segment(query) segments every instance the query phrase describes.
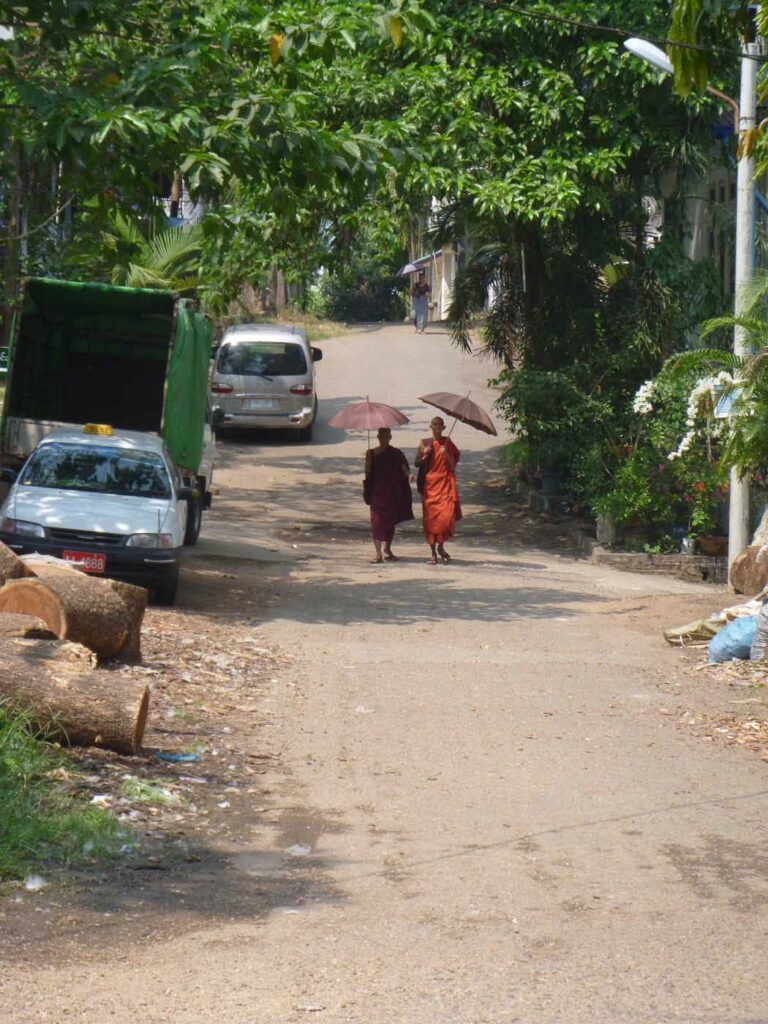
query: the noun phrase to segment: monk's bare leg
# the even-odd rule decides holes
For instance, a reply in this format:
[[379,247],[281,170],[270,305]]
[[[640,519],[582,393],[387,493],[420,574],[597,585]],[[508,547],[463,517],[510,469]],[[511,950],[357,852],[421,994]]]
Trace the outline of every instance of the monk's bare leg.
[[437,564],[438,558],[437,560],[436,543],[432,542],[429,542],[431,551],[431,557],[429,561],[430,564]]
[[451,561],[451,557],[445,549],[443,544],[444,543],[440,542],[437,547],[437,551],[439,555],[443,562],[447,563]]
[[383,562],[382,550],[382,546],[381,541],[374,538],[373,541],[375,548],[376,553],[376,557],[371,561],[374,563],[379,563]]
[[385,559],[391,561],[399,560],[393,553],[391,547],[394,537],[394,529],[391,536],[385,541],[383,550]]

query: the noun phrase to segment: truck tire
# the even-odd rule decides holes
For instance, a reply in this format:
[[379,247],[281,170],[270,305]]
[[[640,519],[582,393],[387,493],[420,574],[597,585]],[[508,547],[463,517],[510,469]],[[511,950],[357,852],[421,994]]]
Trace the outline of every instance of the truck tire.
[[203,494],[198,490],[198,497],[188,499],[188,507],[187,520],[184,539],[184,546],[194,546],[197,542],[200,533],[202,522],[203,500]]

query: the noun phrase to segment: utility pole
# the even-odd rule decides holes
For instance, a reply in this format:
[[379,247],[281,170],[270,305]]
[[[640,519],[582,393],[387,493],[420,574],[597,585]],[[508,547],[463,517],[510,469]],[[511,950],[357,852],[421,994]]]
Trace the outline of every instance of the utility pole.
[[[754,147],[754,130],[756,126],[756,92],[759,46],[756,42],[745,42],[742,49],[739,130],[740,157],[737,172],[734,297],[734,312],[737,317],[743,315],[748,299],[749,287],[754,277],[755,170]],[[733,466],[730,471],[728,560],[730,565],[748,547],[751,538],[750,523],[750,492],[748,475],[741,477]],[[747,359],[752,353],[747,332],[737,325],[734,329],[733,347],[735,355]]]

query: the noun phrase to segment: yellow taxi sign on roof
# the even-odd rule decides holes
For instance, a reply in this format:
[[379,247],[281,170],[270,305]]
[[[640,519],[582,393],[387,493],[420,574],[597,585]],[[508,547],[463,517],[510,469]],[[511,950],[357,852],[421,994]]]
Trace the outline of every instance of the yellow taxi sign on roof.
[[113,436],[113,429],[111,425],[105,424],[101,424],[89,423],[84,426],[83,433],[88,434],[102,436]]

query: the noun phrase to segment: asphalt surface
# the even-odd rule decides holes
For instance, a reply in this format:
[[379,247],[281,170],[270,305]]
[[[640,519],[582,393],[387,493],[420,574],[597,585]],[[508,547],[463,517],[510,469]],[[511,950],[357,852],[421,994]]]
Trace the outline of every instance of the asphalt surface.
[[[765,965],[768,895],[766,765],[674,729],[660,712],[663,685],[678,656],[660,640],[658,609],[701,605],[703,589],[670,580],[624,574],[548,551],[509,527],[509,512],[497,489],[499,440],[459,426],[453,436],[462,452],[458,481],[465,511],[451,566],[430,566],[417,522],[403,531],[395,548],[401,561],[375,567],[360,493],[366,438],[326,427],[335,410],[365,395],[400,407],[413,420],[392,441],[411,457],[432,413],[417,397],[435,389],[466,393],[490,408],[490,365],[455,351],[441,330],[420,337],[400,327],[369,329],[322,344],[320,423],[311,446],[265,437],[231,439],[220,446],[219,501],[198,557],[284,559],[288,574],[263,629],[293,660],[262,696],[284,767],[275,784],[281,823],[257,822],[230,853],[245,892],[255,887],[267,895],[292,877],[287,894],[258,917],[207,914],[192,933],[94,951],[77,964],[12,967],[5,975],[3,1018],[11,1024],[43,1020],[155,1024],[292,1024],[310,1019],[330,1024],[512,1024],[767,1024],[768,994]],[[258,751],[261,736],[242,738]]]

